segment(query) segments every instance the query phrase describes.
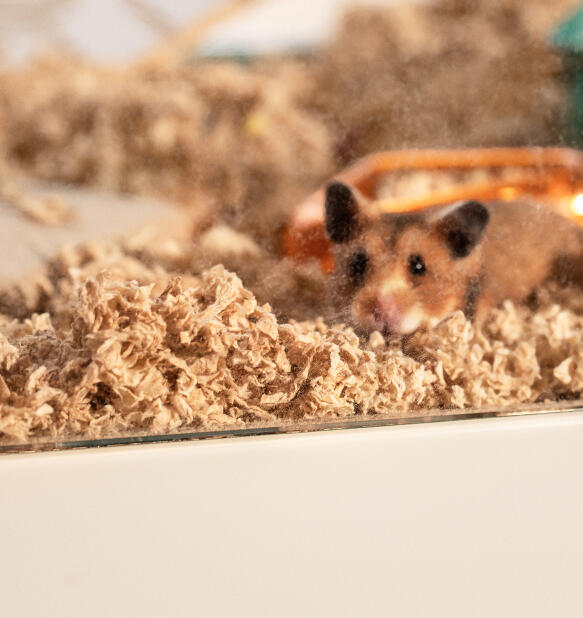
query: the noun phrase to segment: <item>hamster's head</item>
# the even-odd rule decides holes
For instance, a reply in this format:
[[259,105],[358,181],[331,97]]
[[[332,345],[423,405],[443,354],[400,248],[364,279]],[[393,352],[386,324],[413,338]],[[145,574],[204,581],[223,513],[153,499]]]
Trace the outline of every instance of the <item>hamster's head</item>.
[[325,220],[326,232],[333,244],[335,266],[330,283],[339,317],[351,323],[359,333],[366,334],[379,329],[386,337],[410,334],[420,328],[433,326],[457,310],[469,311],[482,269],[482,237],[489,220],[489,211],[482,203],[472,201],[410,213],[371,215],[363,197],[352,186],[333,181],[326,189]]

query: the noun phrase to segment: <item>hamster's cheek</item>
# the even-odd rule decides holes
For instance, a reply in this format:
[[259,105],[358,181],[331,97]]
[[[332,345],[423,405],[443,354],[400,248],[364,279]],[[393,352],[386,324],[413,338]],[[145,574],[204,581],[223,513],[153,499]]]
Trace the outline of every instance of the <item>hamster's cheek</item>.
[[400,325],[400,334],[409,334],[428,323],[429,318],[419,306],[415,305],[409,310],[404,313]]

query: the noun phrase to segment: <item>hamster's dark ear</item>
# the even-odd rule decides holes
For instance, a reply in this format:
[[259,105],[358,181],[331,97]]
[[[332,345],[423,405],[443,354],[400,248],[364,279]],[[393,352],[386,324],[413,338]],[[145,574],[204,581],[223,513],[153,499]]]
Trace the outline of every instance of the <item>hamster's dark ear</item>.
[[335,243],[343,243],[353,238],[357,231],[358,227],[358,215],[360,211],[359,201],[354,189],[347,185],[338,181],[330,183],[326,188],[325,209],[325,226],[326,232],[331,241]]
[[461,204],[446,212],[443,217],[438,220],[438,228],[442,234],[453,258],[464,258],[470,254],[479,241],[485,228],[489,221],[490,215],[489,210],[482,203],[475,201],[470,201]]

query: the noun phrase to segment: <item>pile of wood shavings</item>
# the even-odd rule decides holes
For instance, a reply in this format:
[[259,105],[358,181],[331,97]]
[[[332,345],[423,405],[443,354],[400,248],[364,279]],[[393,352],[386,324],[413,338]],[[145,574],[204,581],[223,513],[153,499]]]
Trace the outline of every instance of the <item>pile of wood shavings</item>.
[[[537,312],[507,303],[494,313],[484,332],[479,331],[459,312],[430,332],[416,334],[404,350],[397,342],[387,344],[377,332],[366,342],[360,342],[350,328],[330,327],[322,320],[280,323],[268,305],[261,305],[236,275],[217,265],[199,276],[182,280],[143,269],[154,281],[144,285],[102,272],[86,278],[72,271],[80,282],[62,297],[61,314],[36,314],[23,321],[3,317],[0,321],[0,434],[4,442],[42,438],[100,437],[129,432],[164,433],[185,430],[248,426],[359,415],[420,416],[420,410],[442,407],[445,415],[454,408],[515,404],[562,397],[577,398],[583,388],[583,317],[571,309],[553,304],[543,291]],[[573,308],[583,306],[582,293],[569,292]]]
[[252,230],[255,237],[271,242],[274,231],[284,220],[291,207],[334,171],[331,133],[318,116],[306,108],[307,92],[315,87],[305,68],[280,61],[276,68],[239,66],[235,63],[206,63],[152,71],[133,67],[115,70],[64,57],[47,57],[24,67],[0,69],[0,156],[36,178],[153,196],[175,201],[226,219],[240,230]]
[[550,34],[558,24],[577,8],[577,0],[529,0],[438,0],[424,3],[397,3],[390,7],[357,7],[348,14],[337,37],[323,53],[313,70],[320,88],[315,91],[314,104],[325,116],[327,123],[340,138],[337,151],[348,159],[376,150],[407,147],[450,146],[522,145],[556,143],[561,133],[566,93],[560,81],[561,61],[548,44]]

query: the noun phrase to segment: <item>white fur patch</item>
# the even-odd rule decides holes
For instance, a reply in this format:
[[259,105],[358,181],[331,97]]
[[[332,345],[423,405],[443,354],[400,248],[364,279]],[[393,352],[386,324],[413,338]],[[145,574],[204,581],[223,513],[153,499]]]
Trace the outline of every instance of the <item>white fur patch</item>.
[[428,321],[428,318],[424,311],[416,304],[414,307],[404,314],[399,329],[402,334],[407,334],[412,332]]
[[380,290],[381,296],[390,295],[395,292],[409,289],[411,287],[408,281],[403,277],[398,275],[394,275],[383,280]]

